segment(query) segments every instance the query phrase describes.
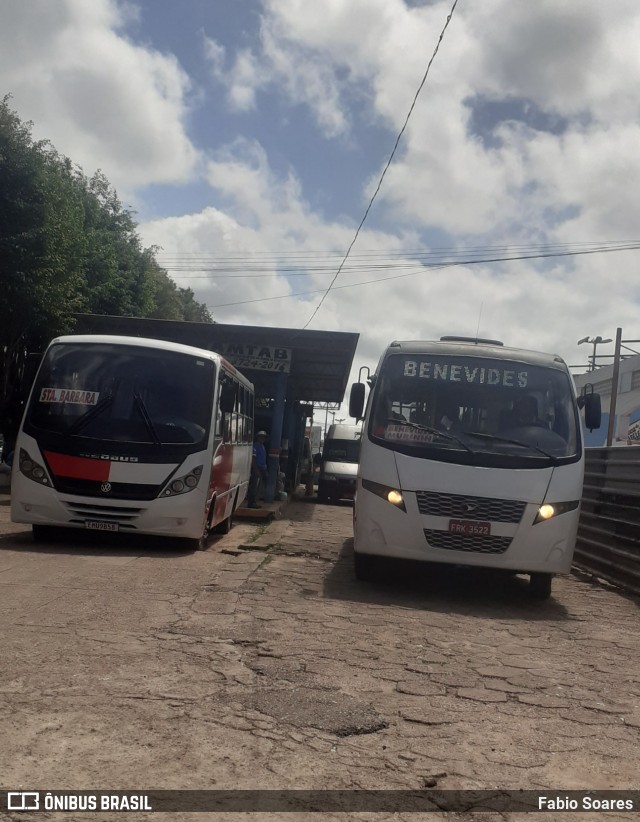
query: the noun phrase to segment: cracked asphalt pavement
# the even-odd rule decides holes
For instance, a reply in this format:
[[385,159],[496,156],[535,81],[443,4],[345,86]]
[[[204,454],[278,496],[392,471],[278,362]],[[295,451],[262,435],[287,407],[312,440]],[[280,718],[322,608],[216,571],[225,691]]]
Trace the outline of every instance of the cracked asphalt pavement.
[[[390,565],[376,583],[358,583],[352,575],[351,506],[325,506],[301,499],[288,505],[284,518],[264,527],[242,522],[200,554],[178,550],[152,539],[79,534],[52,545],[34,545],[28,528],[10,523],[8,505],[0,505],[0,629],[2,660],[0,680],[0,767],[6,785],[28,788],[196,789],[265,788],[352,789],[490,788],[637,789],[640,703],[638,600],[574,576],[557,579],[549,602],[530,601],[524,579],[458,569]],[[417,814],[375,814],[375,819],[416,820]],[[313,818],[296,812],[288,820]]]

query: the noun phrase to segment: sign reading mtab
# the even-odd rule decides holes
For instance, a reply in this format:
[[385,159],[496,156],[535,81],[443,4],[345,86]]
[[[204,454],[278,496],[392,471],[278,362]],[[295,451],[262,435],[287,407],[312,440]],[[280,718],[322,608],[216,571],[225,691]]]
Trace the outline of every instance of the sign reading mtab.
[[289,373],[291,367],[292,349],[255,344],[229,344],[223,347],[222,352],[228,360],[240,369],[244,368]]

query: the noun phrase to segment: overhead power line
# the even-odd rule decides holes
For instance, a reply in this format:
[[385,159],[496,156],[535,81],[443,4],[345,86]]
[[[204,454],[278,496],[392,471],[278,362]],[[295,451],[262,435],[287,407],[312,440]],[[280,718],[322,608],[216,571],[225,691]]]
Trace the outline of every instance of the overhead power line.
[[[208,305],[207,308],[212,309],[258,302],[281,299],[292,297],[307,296],[314,294],[323,292],[325,289],[315,289],[315,290],[304,292],[299,292],[287,295],[279,295],[239,301],[214,305]],[[414,275],[421,272],[418,271],[408,272],[408,273],[361,282],[335,286],[334,290],[337,290],[378,283],[384,281],[393,280]],[[449,267],[449,265],[439,265],[429,270],[435,270]]]
[[387,172],[396,153],[398,146],[407,126],[418,99],[439,49],[441,43],[457,6],[458,0],[454,0],[453,4],[444,25],[420,83],[414,97],[404,122],[396,139],[394,146],[380,177],[379,181],[350,244],[332,280],[312,314],[302,328],[306,329],[315,317],[334,285],[357,239],[376,198]]
[[[351,255],[351,259],[381,258],[431,256],[440,254],[473,253],[481,253],[493,251],[563,248],[577,247],[581,248],[609,246],[623,246],[640,244],[640,239],[619,239],[594,241],[539,243],[510,243],[495,245],[453,246],[433,246],[428,249],[423,248],[413,249],[398,249],[382,252],[378,250],[365,250]],[[324,250],[320,251],[308,250],[303,252],[297,251],[274,252],[270,251],[228,253],[223,255],[200,251],[155,255],[159,263],[188,263],[206,261],[217,264],[229,261],[237,263],[285,260],[296,260],[341,259],[344,255]]]
[[[356,283],[352,283],[334,287],[334,290],[363,286],[414,275],[440,269],[486,263],[525,260],[543,258],[571,256],[586,255],[624,250],[635,250],[640,249],[640,244],[634,246],[574,251],[564,251],[513,256],[497,257],[490,259],[474,259],[444,262],[439,264],[423,265],[413,271],[390,277],[384,277]],[[210,309],[261,302],[269,300],[292,298],[321,292],[325,289],[315,289],[317,290],[267,297],[262,297],[253,299],[207,306]]]
[[[453,262],[465,264],[551,257],[556,256],[575,256],[588,254],[640,249],[640,240],[634,241],[609,241],[581,243],[559,243],[555,244],[484,246],[424,251],[408,251],[383,254],[375,252],[352,256],[350,265],[343,267],[343,271],[355,272],[412,269],[418,264],[426,268]],[[197,262],[171,265],[164,261],[163,266],[176,279],[208,279],[272,277],[276,275],[297,276],[311,276],[335,270],[332,262],[323,263],[323,256],[309,257],[301,256],[299,264],[292,258],[275,255],[271,261],[263,262],[254,261],[249,257],[232,264],[220,264],[226,258],[209,257]],[[316,260],[316,264],[307,261]]]

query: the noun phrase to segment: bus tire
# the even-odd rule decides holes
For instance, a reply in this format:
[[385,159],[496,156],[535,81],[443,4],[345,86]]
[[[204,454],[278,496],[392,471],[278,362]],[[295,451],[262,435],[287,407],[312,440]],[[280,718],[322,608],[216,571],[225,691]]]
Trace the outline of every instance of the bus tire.
[[361,581],[372,581],[375,577],[375,563],[376,559],[373,555],[357,552],[354,551],[354,570],[356,578]]
[[53,526],[38,524],[32,524],[32,533],[34,542],[40,543],[45,542],[55,542],[60,536],[60,529]]
[[209,539],[211,531],[208,521],[203,530],[203,532],[200,538],[187,538],[182,541],[185,548],[195,551],[207,551]]
[[553,574],[549,573],[531,573],[530,575],[529,590],[529,595],[535,599],[544,600],[549,598],[551,594]]
[[214,529],[216,534],[228,534],[231,529],[233,524],[232,519],[232,515],[230,515],[219,523]]

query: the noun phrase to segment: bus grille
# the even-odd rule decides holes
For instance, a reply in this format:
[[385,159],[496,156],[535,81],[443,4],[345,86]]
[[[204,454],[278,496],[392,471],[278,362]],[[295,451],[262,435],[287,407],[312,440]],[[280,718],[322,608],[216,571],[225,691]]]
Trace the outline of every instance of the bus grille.
[[502,554],[507,550],[513,538],[502,536],[468,536],[451,533],[447,531],[424,529],[425,536],[430,546],[435,548],[458,551],[486,554]]
[[105,520],[104,521],[112,520],[119,522],[134,520],[138,518],[144,509],[118,506],[96,505],[87,504],[64,501],[64,503],[71,514],[77,517]]
[[421,514],[428,515],[508,523],[519,523],[526,507],[526,502],[514,500],[508,500],[474,496],[448,494],[425,491],[417,491],[416,496],[419,510]]
[[[87,497],[96,497],[104,501],[115,500],[138,500],[145,501],[155,499],[162,489],[162,485],[158,485],[131,483],[103,483],[99,481],[62,477],[56,477],[54,483],[55,487],[60,493],[76,495]],[[104,485],[110,486],[107,491],[103,490]]]

